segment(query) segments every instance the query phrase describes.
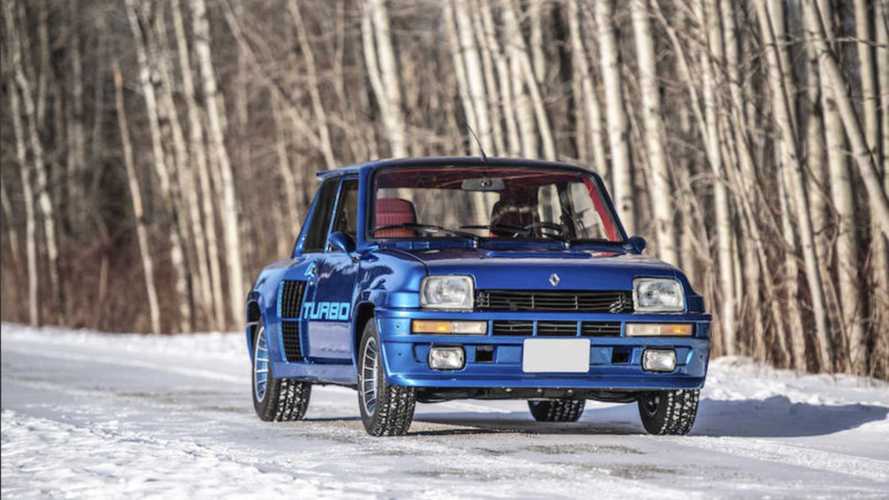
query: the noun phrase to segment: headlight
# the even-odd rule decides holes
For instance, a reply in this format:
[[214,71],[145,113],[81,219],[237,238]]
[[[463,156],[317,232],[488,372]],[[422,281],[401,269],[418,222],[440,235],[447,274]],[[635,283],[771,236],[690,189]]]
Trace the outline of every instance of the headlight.
[[680,283],[674,279],[640,278],[634,280],[634,308],[636,312],[682,312],[685,308],[685,303],[683,289]]
[[470,310],[474,307],[474,287],[472,278],[468,276],[428,276],[422,282],[420,292],[420,302],[422,307],[433,309],[447,309]]

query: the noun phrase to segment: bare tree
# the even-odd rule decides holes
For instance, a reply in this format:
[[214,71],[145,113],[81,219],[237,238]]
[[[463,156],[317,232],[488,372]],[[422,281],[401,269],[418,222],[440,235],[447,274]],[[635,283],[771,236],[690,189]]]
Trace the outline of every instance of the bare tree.
[[161,322],[156,288],[154,278],[154,268],[152,256],[148,240],[148,234],[144,219],[144,212],[140,186],[137,177],[133,151],[126,114],[123,93],[123,79],[119,67],[115,64],[114,69],[115,99],[121,138],[121,144],[132,204],[134,217],[136,223],[137,237],[142,261],[151,328],[151,332],[157,334],[161,333]]
[[656,230],[658,255],[663,261],[678,264],[674,218],[673,196],[666,153],[663,142],[664,138],[663,113],[656,73],[655,45],[651,30],[646,0],[632,0],[632,16],[636,45],[636,52],[639,68],[640,91],[642,98],[642,114],[645,130],[646,150],[650,167],[651,199],[653,210],[653,217]]
[[240,324],[242,317],[242,304],[244,293],[244,282],[241,255],[241,246],[238,219],[238,210],[232,169],[225,145],[222,120],[222,112],[218,107],[216,78],[211,55],[209,25],[207,19],[205,0],[192,0],[193,28],[195,39],[195,48],[203,82],[203,89],[207,112],[209,139],[209,152],[216,162],[223,195],[222,217],[223,225],[223,237],[228,275],[230,313],[233,324]]
[[369,78],[382,115],[382,119],[390,145],[392,157],[403,157],[407,155],[407,145],[406,128],[401,103],[400,79],[398,75],[397,61],[391,38],[388,15],[384,0],[365,0],[362,23],[363,49]]
[[614,0],[604,0],[595,3],[595,10],[602,76],[604,84],[609,141],[611,157],[611,170],[613,185],[613,197],[625,228],[630,234],[635,232],[636,205],[633,175],[633,168],[630,155],[629,132],[619,57],[619,47],[613,19],[614,11]]
[[[126,4],[128,17],[136,48],[140,82],[148,118],[151,139],[154,170],[159,180],[161,194],[171,212],[175,213],[176,209],[172,196],[172,189],[166,155],[164,149],[156,94],[153,81],[153,69],[149,60],[146,37],[143,27],[147,25],[144,17],[139,10],[145,5],[137,5],[135,0],[127,0]],[[178,325],[179,331],[189,331],[191,327],[191,310],[188,297],[184,250],[178,226],[178,220],[174,214],[169,231],[170,247],[170,261],[176,277],[175,282],[176,299],[179,311]]]

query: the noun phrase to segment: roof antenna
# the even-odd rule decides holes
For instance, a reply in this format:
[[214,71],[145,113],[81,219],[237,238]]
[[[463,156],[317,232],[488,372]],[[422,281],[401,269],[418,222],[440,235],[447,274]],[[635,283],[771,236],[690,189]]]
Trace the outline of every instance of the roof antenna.
[[466,126],[469,132],[474,139],[478,146],[481,154],[481,158],[484,163],[488,162],[487,161],[487,157],[484,150],[482,145],[479,139],[473,130],[472,127],[467,124]]

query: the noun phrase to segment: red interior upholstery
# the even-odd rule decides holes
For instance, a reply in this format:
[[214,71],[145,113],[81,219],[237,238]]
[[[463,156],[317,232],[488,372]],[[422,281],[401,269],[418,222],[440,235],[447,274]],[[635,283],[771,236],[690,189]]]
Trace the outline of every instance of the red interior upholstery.
[[[375,213],[375,222],[374,227],[379,227],[392,225],[416,223],[416,214],[415,207],[410,201],[398,198],[381,198],[376,200]],[[403,228],[395,228],[376,231],[373,236],[383,238],[408,238],[415,237],[416,233],[413,229]]]

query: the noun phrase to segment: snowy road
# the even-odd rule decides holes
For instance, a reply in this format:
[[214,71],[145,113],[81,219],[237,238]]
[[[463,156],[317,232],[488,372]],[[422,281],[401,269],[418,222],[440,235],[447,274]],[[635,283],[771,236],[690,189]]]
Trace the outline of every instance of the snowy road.
[[117,336],[46,329],[38,331],[4,323],[2,333],[2,497],[87,496],[113,497],[236,496],[461,498],[538,497],[657,498],[799,496],[889,498],[889,384],[850,377],[803,376],[761,367],[739,359],[721,359],[712,365],[697,424],[688,438],[644,436],[634,405],[589,404],[579,424],[533,424],[523,402],[459,402],[419,406],[409,437],[373,439],[363,431],[353,391],[339,388],[315,388],[306,422],[265,424],[254,416],[249,396],[249,373],[241,335],[194,335],[174,337]]

